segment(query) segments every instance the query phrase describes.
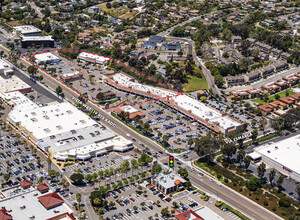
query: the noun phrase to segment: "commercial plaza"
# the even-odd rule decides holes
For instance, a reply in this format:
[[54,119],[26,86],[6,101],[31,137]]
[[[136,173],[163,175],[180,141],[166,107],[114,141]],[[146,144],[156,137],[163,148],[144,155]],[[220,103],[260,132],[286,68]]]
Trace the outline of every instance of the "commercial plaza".
[[278,142],[266,144],[262,146],[255,149],[255,153],[256,152],[261,155],[263,160],[269,165],[273,167],[280,172],[296,180],[296,181],[300,181],[300,162],[299,158],[300,152],[300,134],[292,137]]
[[121,72],[119,72],[111,76],[106,78],[105,82],[109,85],[117,89],[122,91],[139,95],[153,99],[159,100],[163,103],[185,115],[192,119],[197,121],[214,132],[227,134],[234,131],[243,131],[245,127],[243,123],[232,118],[227,114],[220,112],[189,96],[184,94],[179,95],[175,92],[161,88],[141,84],[137,82],[132,78]]
[[24,135],[37,144],[40,149],[54,157],[55,159],[65,161],[69,159],[75,159],[84,160],[94,156],[106,153],[113,150],[123,152],[132,149],[132,142],[122,137],[117,135],[110,130],[94,121],[94,120],[82,112],[72,105],[66,102],[62,103],[50,103],[46,106],[40,107],[28,99],[22,94],[19,92],[14,94],[14,100],[24,100],[15,103],[16,107],[8,114],[8,121],[13,125],[20,128]]

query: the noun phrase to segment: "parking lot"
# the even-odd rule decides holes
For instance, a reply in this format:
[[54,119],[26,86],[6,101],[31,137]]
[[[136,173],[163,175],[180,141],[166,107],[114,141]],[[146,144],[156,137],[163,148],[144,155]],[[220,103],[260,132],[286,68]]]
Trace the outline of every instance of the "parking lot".
[[8,181],[8,186],[16,185],[21,181],[26,179],[32,181],[37,181],[41,177],[47,178],[47,173],[45,169],[46,162],[44,161],[38,164],[37,157],[32,157],[32,150],[25,144],[24,144],[22,139],[15,137],[16,136],[9,133],[11,132],[1,131],[0,148],[0,160],[1,158],[0,167],[0,171],[1,179],[4,179],[3,175],[6,173],[9,174],[10,177]]
[[80,173],[84,175],[88,174],[97,173],[101,170],[103,171],[107,169],[114,168],[114,169],[119,168],[120,164],[124,162],[124,160],[126,160],[131,161],[134,157],[121,155],[114,152],[110,152],[112,153],[107,154],[97,157],[89,159],[88,161],[84,161],[68,166],[63,169],[67,175],[73,175],[75,168],[76,170],[80,169]]
[[[180,114],[171,109],[166,106],[162,105],[157,101],[149,103],[138,105],[134,107],[142,111],[146,116],[141,120],[145,123],[149,124],[153,131],[153,137],[156,141],[164,143],[162,137],[166,135],[169,138],[168,143],[171,145],[169,146],[172,150],[179,149],[183,149],[187,150],[190,149],[188,142],[189,139],[200,138],[201,136],[206,134],[208,130],[204,128],[199,124],[195,122],[191,122],[189,118],[184,117]],[[140,125],[133,121],[130,123],[137,128]]]
[[[143,186],[141,190],[138,190],[138,184],[121,188],[120,190],[115,190],[111,192],[109,198],[108,196],[108,201],[116,201],[116,209],[109,210],[105,210],[104,218],[109,219],[148,219],[151,215],[155,219],[164,219],[161,215],[161,208],[169,207],[169,211],[171,210],[168,204],[161,200],[157,194],[154,195],[152,191],[148,188]],[[160,201],[158,205],[156,204],[158,199]],[[155,213],[158,213],[156,218]]]

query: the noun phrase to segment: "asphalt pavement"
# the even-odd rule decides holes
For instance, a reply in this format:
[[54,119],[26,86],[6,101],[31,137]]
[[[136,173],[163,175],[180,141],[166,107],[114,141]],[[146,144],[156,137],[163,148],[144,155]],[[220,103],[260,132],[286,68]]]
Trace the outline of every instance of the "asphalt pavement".
[[[280,217],[273,216],[274,214],[243,196],[226,187],[214,187],[210,185],[213,184],[209,181],[203,181],[198,177],[196,171],[190,173],[191,179],[192,184],[200,188],[204,191],[213,194],[218,194],[219,199],[224,201],[236,208],[248,216],[254,219],[280,219]],[[124,136],[128,134],[138,142],[140,142],[157,152],[164,149],[159,145],[153,141],[146,137],[142,136],[131,129],[105,111],[93,104],[89,102],[86,104],[93,109],[99,112],[103,117],[100,121],[101,123],[118,134]],[[50,88],[54,90],[59,85],[63,88],[63,92],[65,95],[65,99],[69,101],[69,102],[73,102],[72,97],[78,98],[78,94],[70,89],[69,89],[64,86],[59,82],[52,78],[48,75],[41,71],[39,72],[44,75],[44,81]],[[31,64],[26,63],[26,67]],[[112,127],[111,124],[117,125]]]

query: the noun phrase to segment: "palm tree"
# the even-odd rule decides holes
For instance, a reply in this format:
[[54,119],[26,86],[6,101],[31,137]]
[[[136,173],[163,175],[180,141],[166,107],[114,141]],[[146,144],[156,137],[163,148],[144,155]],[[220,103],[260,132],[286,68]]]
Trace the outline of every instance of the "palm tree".
[[34,148],[32,144],[30,147],[32,156],[33,156],[33,150]]
[[48,168],[48,173],[49,171],[50,169],[51,171],[51,167],[52,161],[50,157],[47,158]]
[[137,163],[138,162],[134,159],[131,160],[131,166],[132,174],[133,176],[133,171],[136,167]]

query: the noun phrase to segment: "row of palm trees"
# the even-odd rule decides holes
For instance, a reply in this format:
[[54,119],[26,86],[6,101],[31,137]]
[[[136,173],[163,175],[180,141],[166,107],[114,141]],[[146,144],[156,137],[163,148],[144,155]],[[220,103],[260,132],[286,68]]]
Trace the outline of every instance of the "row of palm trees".
[[[144,167],[147,163],[140,161],[139,163],[137,160],[133,159],[129,162],[130,161],[126,160],[122,163],[121,163],[119,167],[115,169],[112,167],[108,168],[110,169],[100,170],[98,173],[88,174],[84,177],[87,182],[98,182],[100,188],[100,183],[102,179],[106,178],[105,181],[107,183],[112,183],[112,178],[108,178],[114,176],[114,182],[118,181],[118,177],[120,177],[119,181],[123,179],[128,178],[128,174],[132,173],[130,174],[131,178],[136,170],[140,173],[144,171]],[[76,170],[73,171],[77,172],[80,172],[80,169]],[[142,169],[140,171],[139,167],[140,168]]]

